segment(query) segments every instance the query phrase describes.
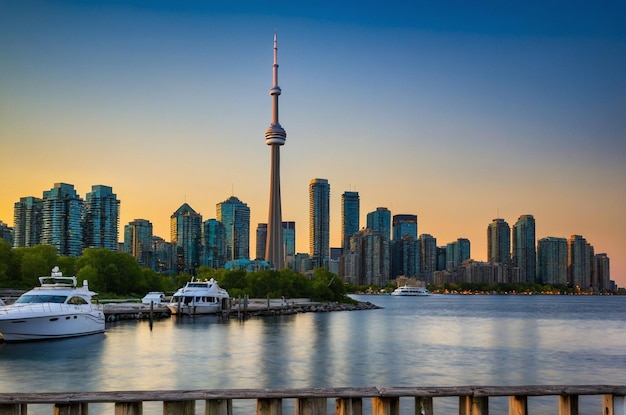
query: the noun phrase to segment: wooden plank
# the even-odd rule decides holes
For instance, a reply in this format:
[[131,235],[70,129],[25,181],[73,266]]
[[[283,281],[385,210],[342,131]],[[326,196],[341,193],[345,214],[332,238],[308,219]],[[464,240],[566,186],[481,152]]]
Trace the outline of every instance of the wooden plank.
[[182,401],[163,401],[163,415],[195,415],[195,400],[184,400]]
[[373,397],[372,400],[372,415],[399,415],[399,397]]
[[459,396],[459,415],[471,415],[472,397],[470,396]]
[[278,399],[258,399],[257,402],[256,415],[282,415],[282,399]]
[[134,402],[119,402],[115,403],[115,407],[114,412],[115,415],[142,415],[143,406],[143,402],[139,401]]
[[603,410],[602,414],[607,415],[626,415],[626,397],[624,396],[606,394],[603,398]]
[[63,403],[56,403],[53,408],[53,415],[82,415],[83,408],[87,409],[86,408],[86,404],[76,403],[67,404]]
[[488,397],[479,397],[475,396],[472,398],[471,415],[488,415],[489,412]]
[[22,415],[21,410],[21,405],[19,404],[0,404],[0,415]]
[[362,415],[362,398],[338,398],[335,402],[335,415]]
[[563,396],[559,396],[559,404],[558,411],[559,415],[578,415],[578,395],[565,395]]
[[527,396],[515,395],[517,396],[509,396],[509,415],[528,415]]
[[326,413],[327,399],[315,397],[315,398],[296,398],[295,413],[297,415],[325,415]]
[[415,397],[415,415],[434,415],[433,404],[433,397]]
[[205,415],[232,415],[232,400],[228,399],[210,399],[205,401]]

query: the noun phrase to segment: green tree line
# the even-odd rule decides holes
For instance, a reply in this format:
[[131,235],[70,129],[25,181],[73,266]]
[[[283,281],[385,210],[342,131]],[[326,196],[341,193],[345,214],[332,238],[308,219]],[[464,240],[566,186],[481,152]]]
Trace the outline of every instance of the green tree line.
[[[99,293],[101,298],[116,298],[141,297],[150,291],[159,291],[171,293],[192,279],[190,274],[167,275],[160,274],[151,269],[141,267],[132,255],[101,249],[86,248],[80,257],[59,256],[55,247],[47,245],[40,245],[24,248],[11,248],[8,243],[0,241],[0,288],[27,290],[39,285],[38,277],[49,275],[53,267],[58,266],[63,275],[70,276],[75,275],[80,283],[84,280],[88,280],[90,289]],[[338,276],[322,268],[315,270],[311,278],[287,269],[250,272],[239,270],[213,269],[206,267],[201,267],[196,270],[196,279],[208,279],[213,278],[234,297],[247,295],[251,298],[310,298],[315,301],[325,301],[348,302],[352,301],[346,294],[346,286]]]

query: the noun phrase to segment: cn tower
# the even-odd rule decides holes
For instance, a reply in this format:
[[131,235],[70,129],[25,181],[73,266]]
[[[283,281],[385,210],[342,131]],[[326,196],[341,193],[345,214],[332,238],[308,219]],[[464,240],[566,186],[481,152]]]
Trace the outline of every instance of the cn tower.
[[286,138],[286,133],[279,123],[278,100],[281,90],[278,84],[277,39],[276,33],[274,33],[273,76],[273,85],[269,92],[272,98],[272,116],[271,123],[265,133],[266,144],[271,147],[271,163],[270,186],[269,213],[268,220],[265,258],[273,269],[282,269],[284,265],[282,226],[281,197],[280,184],[280,146],[284,145]]

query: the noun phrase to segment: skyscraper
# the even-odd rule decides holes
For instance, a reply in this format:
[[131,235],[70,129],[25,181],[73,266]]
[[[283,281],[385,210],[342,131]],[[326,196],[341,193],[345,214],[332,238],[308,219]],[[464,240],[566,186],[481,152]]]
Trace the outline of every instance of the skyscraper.
[[349,249],[350,237],[359,231],[360,227],[360,201],[358,192],[348,191],[343,193],[341,207],[342,210],[341,215],[342,222],[341,231],[342,249],[344,252]]
[[281,196],[280,189],[280,146],[284,145],[286,138],[286,132],[279,123],[278,98],[282,92],[278,84],[277,43],[277,37],[275,32],[274,39],[273,87],[269,90],[272,97],[272,118],[271,123],[265,134],[266,144],[271,147],[271,164],[270,187],[269,213],[268,217],[265,259],[269,262],[271,267],[275,269],[280,269],[284,267],[282,228]]
[[509,264],[510,262],[510,244],[511,238],[510,231],[510,227],[504,219],[496,218],[488,226],[487,234],[488,250],[488,262],[492,263]]
[[587,242],[585,238],[580,235],[572,235],[568,241],[568,282],[572,288],[588,289],[591,285],[593,265],[595,255],[593,247]]
[[424,279],[429,282],[432,281],[432,275],[437,269],[437,245],[436,238],[429,234],[421,234],[419,238],[420,242],[420,270],[424,275]]
[[398,214],[393,216],[392,224],[393,234],[393,240],[401,240],[406,234],[414,239],[417,239],[418,232],[417,215],[405,214]]
[[202,224],[202,216],[195,211],[186,202],[171,215],[170,224],[170,228],[171,242],[176,245],[177,267],[179,272],[188,272],[192,273],[200,264],[200,256]]
[[285,266],[293,270],[294,261],[296,253],[296,247],[295,243],[296,239],[295,232],[295,221],[286,221],[282,223],[283,233],[284,248],[285,260]]
[[216,205],[217,211],[217,220],[223,224],[226,236],[226,261],[232,261],[238,259],[250,259],[249,251],[250,249],[250,211],[249,207],[235,196],[231,196],[230,198]]
[[310,181],[309,190],[309,252],[313,268],[327,267],[328,265],[330,251],[329,240],[330,210],[330,186],[327,179],[316,178]]
[[367,214],[367,229],[377,232],[382,236],[388,240],[390,239],[391,229],[391,212],[385,207],[378,207],[376,210]]
[[264,259],[266,254],[267,234],[267,223],[258,223],[256,231],[256,254],[255,259]]
[[75,190],[73,185],[64,183],[55,183],[51,190],[43,192],[42,227],[42,231],[41,244],[56,246],[58,255],[80,256],[83,248],[83,231],[82,220],[84,205],[84,201],[80,198]]
[[536,279],[536,254],[535,231],[535,221],[533,215],[522,215],[514,225],[513,230],[512,246],[513,250],[512,255],[512,261],[514,266],[520,268],[522,273],[522,280],[527,283],[539,283]]
[[223,268],[226,262],[227,254],[226,234],[224,225],[219,221],[213,218],[203,222],[203,231],[202,238],[204,251],[203,258],[203,265],[216,269]]
[[563,285],[567,285],[567,264],[568,258],[567,241],[565,238],[551,237],[547,237],[538,240],[538,262],[537,271],[540,284]]
[[124,252],[133,256],[142,267],[149,267],[153,268],[154,250],[152,243],[153,235],[153,226],[148,220],[142,219],[135,219],[135,220],[124,226]]
[[90,248],[103,248],[113,251],[117,251],[118,247],[119,216],[120,202],[112,191],[112,187],[101,185],[94,185],[91,192],[86,194],[85,209],[85,224],[84,229],[85,247]]
[[13,246],[16,248],[21,247],[31,247],[40,244],[42,229],[42,217],[43,201],[39,198],[30,196],[20,198],[20,201],[14,204],[14,242]]

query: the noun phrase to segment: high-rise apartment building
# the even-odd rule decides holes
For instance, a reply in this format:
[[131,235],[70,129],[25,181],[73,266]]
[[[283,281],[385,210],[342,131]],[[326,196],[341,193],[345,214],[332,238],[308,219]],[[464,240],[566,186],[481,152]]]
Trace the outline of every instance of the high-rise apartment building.
[[14,241],[13,245],[15,248],[22,247],[31,247],[40,244],[42,232],[42,221],[43,201],[39,198],[30,196],[20,198],[20,201],[14,204]]
[[513,227],[512,249],[512,261],[514,266],[520,268],[522,281],[529,283],[538,283],[536,276],[536,259],[537,255],[536,248],[535,225],[535,218],[531,215],[521,215]]
[[41,244],[56,246],[58,255],[76,256],[80,256],[83,248],[83,221],[84,202],[79,196],[75,190],[73,185],[64,183],[55,183],[53,188],[48,191],[43,191],[42,226]]
[[250,208],[235,196],[231,196],[230,198],[216,205],[217,211],[217,220],[223,224],[226,235],[226,245],[227,249],[226,256],[226,261],[231,261],[239,259],[250,259]]
[[568,256],[567,241],[565,238],[551,237],[548,237],[538,240],[537,257],[537,276],[540,284],[561,285],[565,286],[567,283],[567,264]]
[[296,238],[295,221],[284,221],[282,224],[282,229],[284,245],[285,263],[285,267],[290,269],[294,269],[294,264],[296,252]]
[[216,269],[223,268],[227,261],[227,239],[225,227],[221,222],[213,218],[203,222],[202,242],[203,248],[203,265]]
[[113,251],[117,251],[118,247],[119,214],[120,206],[120,202],[117,197],[113,192],[111,187],[102,185],[92,185],[92,192],[86,194],[85,207],[84,234],[86,248],[103,248]]
[[465,238],[459,238],[455,241],[447,244],[446,249],[446,268],[457,268],[465,261],[471,258],[471,252],[470,241]]
[[202,223],[202,216],[195,211],[186,202],[171,215],[170,222],[171,243],[175,245],[177,262],[177,267],[179,272],[188,272],[193,274],[195,270],[200,264],[201,241]]
[[418,235],[418,228],[417,215],[407,214],[398,214],[393,216],[392,224],[393,234],[393,240],[401,240],[406,234],[414,239],[417,239]]
[[392,253],[391,270],[391,278],[396,278],[400,276],[404,276],[408,278],[416,278],[421,271],[420,266],[420,257],[421,253],[419,240],[407,234],[405,234],[401,239],[393,240],[390,245],[390,249]]
[[420,242],[420,268],[421,272],[424,276],[424,279],[429,282],[432,281],[432,275],[437,269],[437,245],[436,238],[429,234],[423,234],[419,236]]
[[258,223],[256,230],[256,254],[255,259],[259,260],[261,259],[265,259],[266,248],[267,236],[267,223]]
[[153,224],[146,219],[135,219],[135,220],[124,226],[124,252],[135,257],[140,266],[154,268]]
[[612,289],[610,277],[610,262],[609,258],[606,253],[600,253],[595,255],[596,268],[598,284],[598,289],[602,292]]
[[330,242],[330,186],[327,179],[315,178],[309,183],[309,253],[313,268],[323,267],[328,268],[330,249],[329,240]]
[[268,218],[266,237],[266,251],[264,256],[273,269],[280,269],[284,267],[284,250],[282,232],[282,218],[281,203],[280,180],[280,146],[284,145],[286,138],[286,133],[279,122],[278,99],[281,94],[281,90],[278,84],[277,39],[276,33],[274,34],[273,73],[273,85],[269,92],[272,97],[272,118],[271,123],[265,134],[266,145],[271,146],[271,173],[269,213]]
[[345,251],[349,249],[350,237],[359,231],[360,227],[360,198],[358,192],[352,191],[347,191],[342,194],[341,205],[341,221],[342,219],[341,230],[342,250]]
[[488,252],[488,261],[491,263],[510,264],[510,253],[511,237],[509,224],[503,219],[498,218],[493,220],[488,226],[487,234]]
[[2,221],[0,219],[0,240],[12,246],[14,245],[14,229],[10,227]]
[[360,285],[369,285],[374,284],[380,286],[384,286],[389,282],[391,261],[390,260],[389,240],[378,233],[368,229],[364,229],[353,235],[350,239],[350,252],[343,255],[343,261],[345,261],[343,278],[348,282]]
[[385,207],[378,207],[376,210],[367,214],[367,229],[377,232],[382,236],[388,240],[390,239],[391,229],[391,212]]
[[594,268],[594,248],[580,235],[572,235],[568,241],[568,284],[573,288],[577,287],[584,290],[591,287],[592,275]]

